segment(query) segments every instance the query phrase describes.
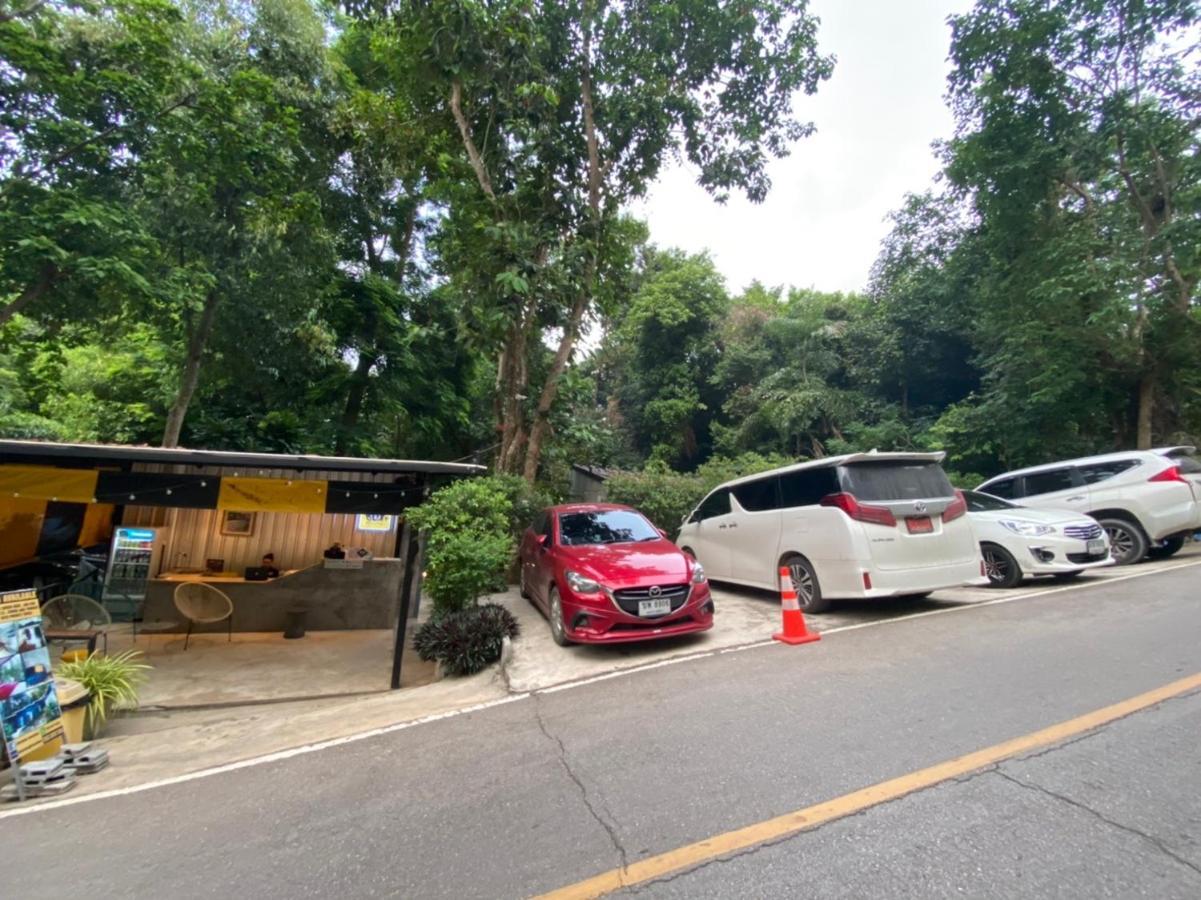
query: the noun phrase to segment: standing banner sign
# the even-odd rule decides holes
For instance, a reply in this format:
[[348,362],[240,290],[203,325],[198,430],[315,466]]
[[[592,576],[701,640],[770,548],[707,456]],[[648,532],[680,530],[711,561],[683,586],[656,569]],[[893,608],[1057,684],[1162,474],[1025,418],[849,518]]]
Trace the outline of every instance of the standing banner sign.
[[65,740],[60,707],[51,670],[49,650],[46,644],[37,594],[31,590],[0,593],[0,718],[6,755],[14,768],[22,762],[52,755]]

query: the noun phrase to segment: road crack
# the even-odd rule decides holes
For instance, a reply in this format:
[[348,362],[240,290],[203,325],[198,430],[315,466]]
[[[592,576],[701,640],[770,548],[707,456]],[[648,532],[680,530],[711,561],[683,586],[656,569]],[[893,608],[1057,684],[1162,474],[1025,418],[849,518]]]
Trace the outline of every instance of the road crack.
[[[623,877],[629,866],[628,854],[617,833],[615,823],[609,822],[613,814],[604,806],[608,817],[602,815],[590,797],[589,792],[583,781],[573,769],[569,761],[566,748],[562,740],[550,731],[543,717],[538,696],[534,694],[534,712],[537,723],[544,736],[555,745],[559,762],[569,778],[577,787],[583,804],[591,816],[605,831],[620,861],[620,867]],[[603,799],[597,801],[604,807]]]
[[1029,791],[1041,794],[1060,801],[1089,814],[1109,826],[1140,838],[1154,847],[1163,854],[1201,876],[1201,867],[1178,854],[1157,837],[1136,827],[1119,822],[1108,817],[1082,802],[1032,781],[1020,779],[1004,771],[998,765],[992,772],[1015,785]]

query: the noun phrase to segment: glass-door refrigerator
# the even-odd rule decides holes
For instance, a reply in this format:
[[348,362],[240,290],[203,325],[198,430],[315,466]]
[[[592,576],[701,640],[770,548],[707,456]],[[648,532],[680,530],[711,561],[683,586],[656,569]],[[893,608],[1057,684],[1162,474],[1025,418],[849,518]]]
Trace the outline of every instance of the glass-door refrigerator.
[[106,574],[103,598],[107,601],[122,601],[140,604],[145,598],[149,580],[158,574],[160,559],[165,540],[165,529],[152,527],[118,527],[114,531]]

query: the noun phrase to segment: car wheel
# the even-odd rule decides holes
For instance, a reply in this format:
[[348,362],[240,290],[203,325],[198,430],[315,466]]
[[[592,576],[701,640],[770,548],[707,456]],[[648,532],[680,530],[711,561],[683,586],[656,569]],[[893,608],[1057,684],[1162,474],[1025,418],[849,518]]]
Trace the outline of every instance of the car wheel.
[[549,590],[548,618],[553,639],[556,644],[562,647],[569,646],[571,642],[567,635],[563,617],[563,612],[559,595],[557,588],[551,586]]
[[822,595],[819,580],[810,562],[802,556],[792,554],[781,563],[789,569],[793,588],[797,595],[799,607],[803,613],[822,613],[830,607],[830,601]]
[[1108,535],[1114,560],[1118,566],[1129,565],[1141,561],[1148,553],[1149,543],[1140,526],[1126,519],[1120,518],[1105,518],[1098,520]]
[[985,572],[990,582],[989,586],[996,588],[1011,588],[1019,584],[1022,579],[1022,572],[1017,562],[1011,554],[1001,546],[993,544],[981,544],[981,550],[985,565]]
[[1148,556],[1153,559],[1165,559],[1174,555],[1181,550],[1184,544],[1185,540],[1184,536],[1173,536],[1158,542],[1150,548]]
[[1082,570],[1061,573],[1057,573],[1052,576],[1054,581],[1061,582],[1066,582],[1074,580],[1081,576],[1083,574]]
[[519,592],[521,597],[528,600],[532,599],[528,589],[526,577],[526,568],[523,562],[521,563],[519,573]]

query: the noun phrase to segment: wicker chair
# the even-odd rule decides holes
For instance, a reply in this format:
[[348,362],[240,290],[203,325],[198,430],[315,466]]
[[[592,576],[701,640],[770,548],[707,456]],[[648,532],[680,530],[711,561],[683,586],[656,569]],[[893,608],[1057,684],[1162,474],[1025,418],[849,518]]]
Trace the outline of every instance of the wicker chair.
[[110,613],[99,603],[87,596],[67,593],[52,598],[40,610],[47,630],[61,633],[56,640],[76,640],[63,637],[61,632],[81,632],[78,640],[88,642],[90,650],[94,648],[97,631],[103,637],[105,653],[107,650],[107,633],[112,621]]
[[225,593],[210,585],[198,582],[188,582],[179,585],[174,592],[174,605],[188,623],[184,649],[186,650],[194,624],[211,624],[226,620],[228,624],[227,642],[232,640],[232,626],[233,602]]

